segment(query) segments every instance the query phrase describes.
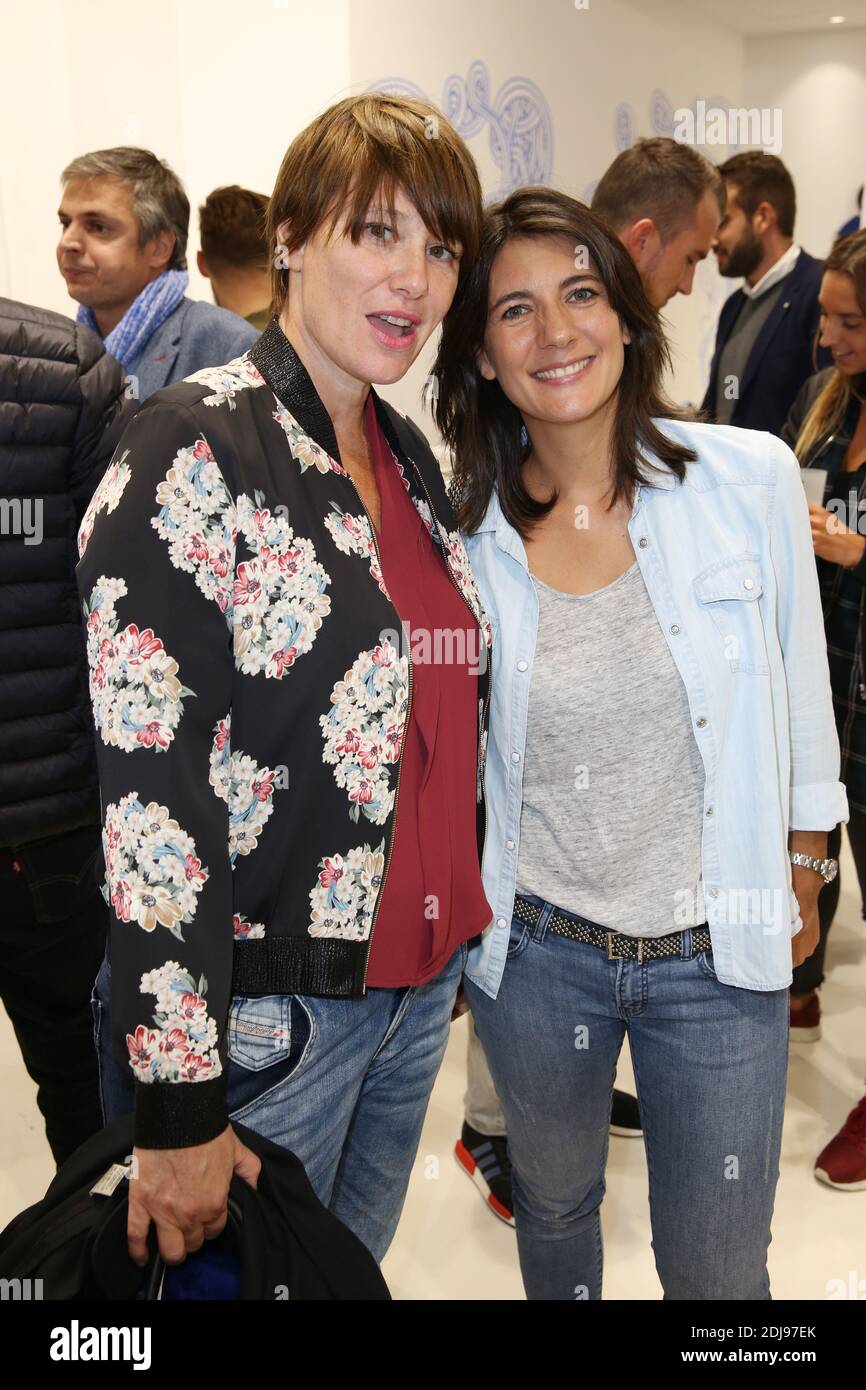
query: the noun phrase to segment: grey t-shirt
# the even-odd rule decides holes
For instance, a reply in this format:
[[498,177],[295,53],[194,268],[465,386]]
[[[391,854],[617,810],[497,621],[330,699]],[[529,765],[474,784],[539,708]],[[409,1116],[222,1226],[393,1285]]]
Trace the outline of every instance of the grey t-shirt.
[[694,735],[686,691],[657,620],[636,560],[629,570],[601,590],[578,596],[559,593],[532,575],[540,604],[538,635],[530,688],[517,877],[518,892],[532,893],[603,926],[630,935],[659,936],[705,921],[699,892],[704,784],[703,762]]

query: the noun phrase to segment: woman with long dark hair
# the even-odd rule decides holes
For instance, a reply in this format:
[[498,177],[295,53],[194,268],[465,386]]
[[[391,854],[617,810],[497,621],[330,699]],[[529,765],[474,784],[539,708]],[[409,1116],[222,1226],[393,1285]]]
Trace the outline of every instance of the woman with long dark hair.
[[[809,504],[813,543],[822,598],[834,711],[841,748],[841,773],[849,805],[847,832],[857,874],[862,916],[866,918],[866,681],[864,674],[864,624],[866,620],[866,354],[866,230],[837,240],[824,264],[820,293],[820,343],[833,352],[834,365],[812,376],[801,388],[782,433],[804,467],[826,471],[822,499]],[[840,881],[838,876],[819,898],[820,940],[814,953],[794,971],[791,993],[791,1041],[812,1043],[821,1037],[821,1012],[818,990],[823,982],[827,938],[839,903]],[[832,1187],[851,1191],[866,1188],[866,1093],[835,1136],[824,1148],[815,1162],[815,1177]],[[828,854],[839,858],[842,823],[830,831]]]
[[465,990],[507,1120],[520,1260],[529,1298],[600,1298],[602,1265],[600,1221],[613,1078],[623,1038],[629,1036],[647,1150],[654,1254],[667,1299],[760,1299],[770,1297],[766,1264],[784,1108],[791,970],[815,947],[819,888],[835,870],[826,853],[827,831],[846,816],[806,504],[794,455],[770,435],[688,421],[666,401],[658,384],[668,356],[661,328],[629,256],[604,222],[577,201],[550,189],[526,187],[486,212],[480,255],[445,323],[437,365],[439,425],[454,455],[456,508],[494,635],[491,720],[486,755],[487,827],[482,869],[494,921],[470,956]]

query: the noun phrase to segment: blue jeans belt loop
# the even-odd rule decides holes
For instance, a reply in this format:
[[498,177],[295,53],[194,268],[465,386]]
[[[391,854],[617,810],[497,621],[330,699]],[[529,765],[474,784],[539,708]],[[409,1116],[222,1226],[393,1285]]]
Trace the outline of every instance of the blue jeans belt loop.
[[511,916],[516,916],[530,927],[530,934],[533,940],[542,942],[549,919],[556,910],[556,905],[545,900],[533,901],[526,897],[516,893]]

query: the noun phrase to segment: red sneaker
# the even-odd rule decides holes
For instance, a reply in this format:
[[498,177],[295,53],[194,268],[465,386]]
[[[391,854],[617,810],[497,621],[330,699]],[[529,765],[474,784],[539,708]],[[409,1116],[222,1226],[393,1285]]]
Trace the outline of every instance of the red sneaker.
[[789,1036],[791,1042],[815,1042],[821,1038],[821,1012],[818,992],[813,990],[806,1005],[798,1009],[789,1008],[789,1016],[790,1028]]
[[853,1191],[866,1189],[866,1094],[850,1113],[844,1125],[818,1156],[814,1170],[816,1178],[825,1184],[841,1190]]

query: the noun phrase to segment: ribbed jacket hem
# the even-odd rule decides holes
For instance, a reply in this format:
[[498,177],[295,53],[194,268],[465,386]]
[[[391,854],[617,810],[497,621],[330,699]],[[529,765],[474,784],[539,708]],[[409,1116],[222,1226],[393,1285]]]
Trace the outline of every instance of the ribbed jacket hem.
[[302,994],[323,997],[361,997],[364,993],[364,972],[369,942],[322,937],[276,936],[269,939],[243,941],[235,944],[233,961],[232,992],[237,995]]

